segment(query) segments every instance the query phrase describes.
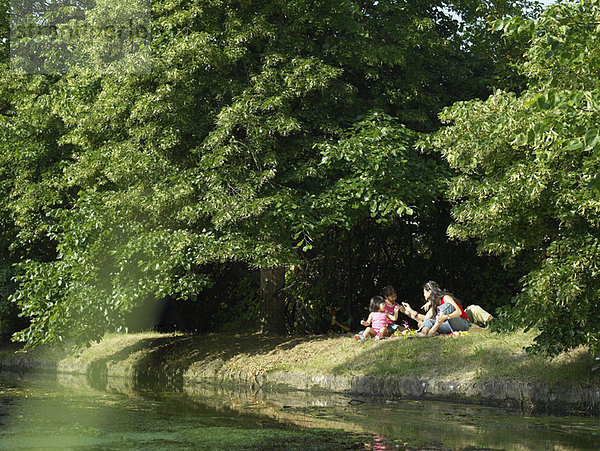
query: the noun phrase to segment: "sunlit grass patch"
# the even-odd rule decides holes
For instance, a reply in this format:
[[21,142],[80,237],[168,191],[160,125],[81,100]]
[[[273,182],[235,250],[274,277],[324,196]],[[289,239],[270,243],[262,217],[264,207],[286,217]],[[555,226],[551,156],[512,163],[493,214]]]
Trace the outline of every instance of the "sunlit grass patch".
[[62,361],[66,363],[75,363],[84,364],[108,358],[125,349],[130,348],[131,352],[130,355],[135,354],[134,349],[142,353],[146,348],[145,343],[150,340],[167,336],[177,336],[172,334],[166,335],[162,333],[151,331],[127,334],[119,333],[109,333],[99,342],[91,344],[89,347],[79,349],[75,351]]
[[490,379],[511,378],[526,382],[547,382],[554,383],[569,381],[577,385],[597,383],[598,378],[590,370],[591,357],[584,347],[554,358],[526,353],[525,348],[533,342],[535,332],[499,334],[482,331],[452,338],[441,336],[427,339],[409,338],[392,338],[378,342],[370,341],[359,343],[347,336],[330,339],[326,347],[318,349],[310,345],[303,346],[313,350],[312,354],[298,364],[282,357],[275,369],[282,370],[331,374],[412,377],[450,377],[460,379]]

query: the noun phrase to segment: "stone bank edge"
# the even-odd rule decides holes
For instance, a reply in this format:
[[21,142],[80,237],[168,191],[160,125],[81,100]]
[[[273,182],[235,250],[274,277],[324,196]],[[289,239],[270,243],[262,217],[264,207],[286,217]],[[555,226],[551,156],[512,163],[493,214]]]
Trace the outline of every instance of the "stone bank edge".
[[252,389],[313,391],[353,395],[448,401],[519,409],[525,413],[578,413],[600,415],[600,387],[584,387],[523,382],[506,379],[482,380],[461,380],[412,377],[358,375],[311,374],[287,371],[276,371],[264,373],[254,373],[242,370],[224,369],[224,362],[219,359],[197,362],[186,369],[141,367],[131,363],[101,361],[88,363],[66,360],[53,363],[6,355],[0,357],[0,369],[38,369],[63,373],[86,375],[89,380],[105,380],[112,377],[125,378],[130,386],[139,388],[160,385],[172,388],[181,388],[187,385],[202,384],[241,386]]
[[222,384],[249,386],[263,389],[317,391],[353,395],[360,395],[415,399],[438,400],[503,407],[515,408],[527,413],[537,412],[550,413],[579,413],[600,415],[600,387],[576,387],[560,386],[554,387],[539,383],[531,383],[505,379],[487,380],[460,380],[411,377],[351,375],[318,375],[286,371],[277,371],[256,375],[242,372],[220,374],[211,370],[196,370],[190,369],[184,375],[185,383],[204,383],[217,381]]

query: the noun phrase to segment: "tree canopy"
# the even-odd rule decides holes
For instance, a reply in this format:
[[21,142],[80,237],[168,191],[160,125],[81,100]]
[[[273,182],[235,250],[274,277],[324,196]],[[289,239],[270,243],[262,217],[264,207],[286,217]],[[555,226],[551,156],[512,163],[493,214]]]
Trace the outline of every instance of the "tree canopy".
[[[41,42],[42,55],[35,73],[10,69],[6,41],[2,41],[3,69],[0,73],[0,145],[2,246],[5,286],[30,324],[15,337],[34,345],[72,338],[81,343],[101,337],[105,330],[123,326],[123,316],[148,300],[164,299],[197,301],[235,261],[251,267],[304,266],[323,281],[336,279],[335,269],[322,263],[352,259],[340,243],[354,236],[377,245],[360,251],[367,261],[345,273],[346,283],[358,274],[375,272],[391,241],[403,262],[399,269],[422,268],[432,250],[446,257],[457,249],[445,236],[448,205],[443,196],[450,173],[447,163],[436,154],[419,151],[414,145],[420,133],[431,133],[439,127],[438,112],[455,101],[487,96],[494,85],[521,89],[524,76],[513,71],[523,44],[509,45],[486,31],[492,19],[517,15],[527,3],[500,1],[484,5],[474,1],[334,1],[155,0],[145,21],[144,2],[119,2],[100,0],[70,22],[52,9],[59,27],[87,27],[97,33],[72,40],[63,32],[58,53]],[[148,27],[128,54],[112,32],[125,11],[137,18],[136,27]],[[493,262],[475,258],[466,244],[468,258],[455,266],[473,264],[491,284]],[[32,41],[10,42],[14,64]],[[438,264],[430,264],[441,273],[449,271]],[[6,35],[7,20],[0,25]]]
[[502,256],[507,261],[523,261],[528,269],[521,282],[522,290],[515,296],[515,305],[505,309],[505,327],[540,328],[534,349],[556,354],[581,344],[588,344],[598,350],[600,346],[600,321],[597,313],[600,306],[599,250],[600,230],[600,199],[598,195],[600,132],[598,128],[600,108],[599,72],[600,1],[586,0],[581,2],[555,4],[547,8],[537,20],[517,18],[496,21],[493,28],[503,31],[507,39],[527,42],[525,61],[521,68],[528,81],[527,88],[521,94],[499,91],[484,101],[476,100],[461,102],[445,110],[441,117],[449,125],[436,134],[432,142],[459,175],[452,179],[449,190],[451,200],[455,203],[453,210],[454,222],[449,230],[450,235],[461,239],[476,238],[482,251]]

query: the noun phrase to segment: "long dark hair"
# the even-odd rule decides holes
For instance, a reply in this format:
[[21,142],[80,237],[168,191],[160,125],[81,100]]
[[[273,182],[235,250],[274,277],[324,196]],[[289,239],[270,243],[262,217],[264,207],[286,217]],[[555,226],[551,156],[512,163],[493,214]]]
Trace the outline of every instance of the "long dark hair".
[[461,302],[451,293],[447,290],[441,289],[438,283],[434,281],[429,281],[423,285],[423,289],[432,292],[429,299],[433,312],[433,316],[437,316],[437,311],[443,297],[447,295],[453,298],[456,303],[462,308]]

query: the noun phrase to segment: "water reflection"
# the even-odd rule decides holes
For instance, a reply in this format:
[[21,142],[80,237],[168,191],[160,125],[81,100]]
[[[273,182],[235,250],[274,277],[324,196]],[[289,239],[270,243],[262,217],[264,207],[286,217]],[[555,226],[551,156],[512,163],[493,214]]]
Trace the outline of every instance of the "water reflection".
[[597,449],[600,442],[600,422],[597,418],[585,417],[523,416],[516,412],[501,408],[428,401],[404,400],[385,400],[374,398],[352,398],[340,395],[318,395],[300,392],[276,392],[262,391],[257,393],[202,386],[186,387],[186,392],[191,398],[216,407],[226,399],[228,404],[243,412],[258,411],[280,421],[286,421],[306,427],[339,428],[358,433],[371,433],[401,445],[447,448],[469,448],[526,450],[537,449]]
[[136,390],[126,380],[109,378],[101,389],[93,388],[84,376],[59,375],[51,377],[27,374],[4,374],[0,379],[0,447],[4,449],[23,448],[76,448],[80,447],[147,448],[191,447],[196,448],[276,448],[417,449],[565,449],[598,449],[600,424],[597,418],[583,417],[524,417],[515,412],[497,408],[438,402],[347,397],[342,395],[256,390],[199,385],[187,386],[180,392]]
[[112,387],[106,391],[96,390],[85,383],[85,378],[28,378],[19,377],[0,381],[0,448],[5,449],[66,449],[86,448],[111,449],[129,448],[138,449],[233,449],[280,448],[347,449],[360,448],[368,438],[340,431],[307,430],[285,424],[261,415],[247,414],[231,409],[223,408],[218,410],[190,398],[183,393],[155,393],[119,392]]

